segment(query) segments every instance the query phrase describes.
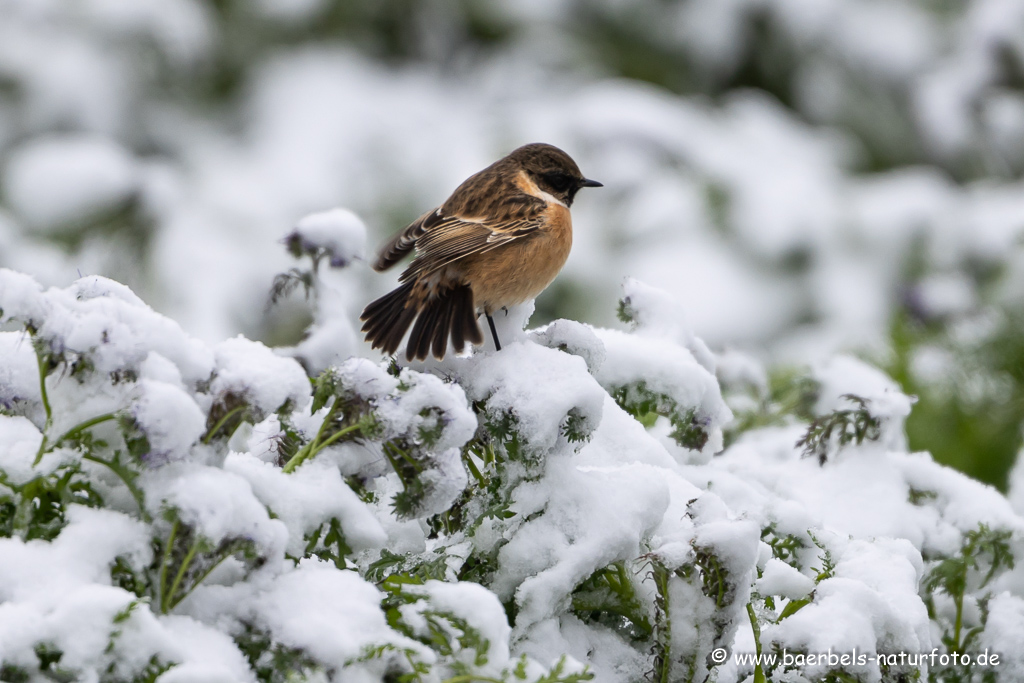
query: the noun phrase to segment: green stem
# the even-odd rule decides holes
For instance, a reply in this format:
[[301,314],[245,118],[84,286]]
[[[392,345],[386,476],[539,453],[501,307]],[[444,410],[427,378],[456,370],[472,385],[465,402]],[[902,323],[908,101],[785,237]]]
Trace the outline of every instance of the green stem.
[[486,479],[483,476],[473,460],[473,455],[470,451],[464,460],[471,473],[482,487],[486,487],[487,483]]
[[176,518],[172,525],[165,547],[160,569],[159,582],[160,594],[161,612],[167,612],[163,607],[167,600],[166,578],[170,557],[172,553],[175,536],[178,528],[179,523]]
[[332,419],[339,405],[338,399],[335,399],[325,418],[313,439],[299,450],[285,465],[283,469],[284,473],[289,473],[310,457],[310,454],[317,445],[327,426]]
[[382,451],[401,481],[404,488],[408,488],[410,481],[402,474],[402,470],[399,468],[396,456],[400,458],[414,469],[418,475],[422,471],[422,467],[416,461],[411,458],[407,452],[397,446],[392,442],[389,441],[382,444]]
[[227,412],[204,436],[202,440],[204,444],[209,444],[214,436],[226,423],[233,416],[245,409],[246,405],[241,405]]
[[669,572],[664,566],[657,562],[652,562],[651,575],[654,581],[656,591],[655,604],[655,613],[654,676],[655,683],[669,683],[672,663],[671,652],[671,643],[672,639],[671,628],[669,585]]
[[360,429],[361,425],[359,424],[355,424],[340,430],[332,435],[326,440],[318,445],[315,449],[311,451],[310,457],[314,456],[319,452],[336,442],[342,437],[352,432]]
[[385,446],[389,447],[403,459],[406,463],[412,467],[419,473],[422,469],[422,468],[404,449],[400,448],[389,441]]
[[[58,446],[65,441],[98,424],[118,418],[116,413],[108,413],[90,419],[78,424],[70,429],[57,439],[52,445],[54,447]],[[35,459],[33,466],[38,465],[44,455],[50,448],[45,435]]]
[[90,454],[83,454],[83,459],[106,466],[122,480],[135,500],[139,509],[140,517],[147,523],[153,521],[144,507],[144,497],[142,491],[135,485],[133,481],[135,474],[116,461],[108,461]]
[[33,462],[33,467],[38,466],[41,461],[43,456],[47,450],[48,446],[47,438],[44,432],[38,451],[35,458]]
[[489,442],[486,447],[485,452],[484,462],[488,465],[494,465],[497,461],[497,457],[495,453],[493,443]]
[[284,473],[289,473],[293,471],[307,460],[311,459],[318,453],[337,441],[344,436],[360,428],[360,424],[355,424],[340,430],[321,443],[312,442],[298,452],[285,465],[283,469]]
[[307,459],[312,441],[298,450],[292,458],[286,463],[282,469],[283,472],[288,473],[292,472],[296,467]]
[[956,608],[954,643],[953,651],[959,653],[961,646],[962,615],[963,609],[963,594],[962,592],[954,597]]
[[501,680],[490,677],[474,675],[475,674],[462,674],[444,680],[443,683],[471,683],[475,681],[482,683],[504,683]]
[[340,405],[340,403],[336,397],[332,404],[315,437],[311,443],[312,448],[315,448],[319,442],[328,426],[332,420]]
[[177,602],[172,603],[173,597],[182,581],[186,572],[200,545],[200,536],[197,534],[195,539],[183,561],[167,594],[162,597],[162,612],[166,614]]
[[44,355],[40,352],[39,343],[35,343],[34,348],[37,359],[38,372],[40,380],[40,388],[41,398],[44,408],[46,414],[46,418],[44,432],[48,430],[52,423],[52,410],[48,399],[48,395],[45,381],[47,374],[44,367]]
[[[389,443],[386,442],[382,444],[382,453],[384,454],[396,475],[399,471],[398,465],[389,447]],[[405,483],[403,480],[403,487]]]
[[755,611],[752,603],[748,602],[746,606],[754,637],[757,658],[755,662],[754,679],[754,683],[768,683],[761,663],[762,647],[760,639],[760,627],[756,617]]
[[93,426],[118,418],[117,413],[110,413],[98,416],[85,421],[73,427],[55,441],[53,446],[57,446]]
[[42,434],[42,438],[36,456],[33,462],[33,467],[37,466],[41,460],[48,447],[48,443],[47,434],[52,424],[52,410],[48,399],[48,395],[45,381],[47,374],[44,367],[44,360],[43,355],[40,351],[39,343],[33,343],[34,348],[37,360],[37,364],[40,386],[41,400],[45,411],[46,417]]
[[210,574],[215,569],[231,554],[229,553],[222,556],[199,576],[196,581],[194,581],[191,587],[178,598],[172,601],[170,608],[171,610],[175,607],[192,593]]

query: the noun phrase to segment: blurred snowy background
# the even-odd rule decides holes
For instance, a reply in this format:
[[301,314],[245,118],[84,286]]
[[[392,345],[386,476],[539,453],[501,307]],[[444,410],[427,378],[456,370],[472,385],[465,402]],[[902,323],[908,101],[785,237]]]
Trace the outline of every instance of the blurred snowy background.
[[[271,344],[295,344],[311,317],[300,293],[271,308],[267,298],[273,276],[292,265],[280,241],[302,215],[341,205],[356,211],[371,227],[373,246],[442,199],[464,178],[524,142],[545,141],[565,148],[606,189],[584,193],[574,209],[577,238],[565,272],[539,300],[533,325],[559,317],[611,325],[622,277],[631,275],[671,292],[685,304],[695,331],[717,350],[744,349],[781,368],[852,350],[879,364],[920,400],[907,424],[911,446],[1002,488],[1020,447],[1024,380],[1024,0],[1008,0],[120,0],[0,0],[0,265],[28,272],[45,284],[65,286],[83,274],[104,274],[126,283],[154,307],[210,343],[240,332]],[[363,304],[395,280],[358,267],[341,274],[338,313],[354,320]]]

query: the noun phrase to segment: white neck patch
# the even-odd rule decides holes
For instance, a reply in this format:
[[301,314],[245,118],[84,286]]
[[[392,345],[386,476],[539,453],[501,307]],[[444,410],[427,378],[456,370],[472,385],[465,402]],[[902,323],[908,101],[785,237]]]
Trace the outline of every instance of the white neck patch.
[[548,203],[553,203],[568,209],[568,206],[561,200],[555,197],[549,193],[541,189],[537,185],[524,170],[519,172],[520,185],[527,194],[541,199]]

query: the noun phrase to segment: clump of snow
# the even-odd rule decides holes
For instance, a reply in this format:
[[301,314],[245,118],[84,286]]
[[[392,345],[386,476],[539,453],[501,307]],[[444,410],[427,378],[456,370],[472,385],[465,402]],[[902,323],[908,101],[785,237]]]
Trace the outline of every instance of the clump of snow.
[[989,612],[988,621],[993,626],[982,634],[982,646],[992,654],[998,655],[1000,661],[992,667],[1005,680],[1013,680],[1024,675],[1024,659],[1017,644],[1017,638],[1024,630],[1024,600],[1018,595],[1005,592],[993,597],[988,606]]
[[451,507],[466,488],[469,478],[461,458],[461,452],[457,447],[435,453],[430,461],[430,467],[419,476],[427,492],[417,505],[417,514],[423,517],[443,513]]
[[836,356],[815,370],[815,378],[820,384],[819,398],[816,407],[818,414],[827,414],[836,410],[852,408],[853,403],[847,396],[855,396],[864,400],[871,415],[880,421],[882,434],[880,442],[884,447],[896,450],[907,448],[903,426],[904,420],[910,413],[912,405],[916,399],[903,393],[895,382],[880,371],[851,356]]
[[814,581],[790,565],[778,559],[770,558],[767,562],[755,585],[757,590],[761,595],[770,596],[779,596],[792,600],[804,599],[815,587]]
[[671,340],[689,350],[699,364],[711,373],[715,373],[715,361],[713,355],[701,339],[695,336],[687,320],[685,312],[677,300],[664,291],[647,285],[633,278],[627,278],[623,284],[623,297],[621,301],[623,313],[634,325],[637,335],[658,337]]
[[164,508],[174,509],[181,520],[195,527],[215,544],[227,539],[241,538],[253,541],[271,555],[283,548],[287,540],[285,525],[280,521],[269,517],[265,505],[256,498],[248,481],[238,475],[219,468],[188,463],[171,463],[154,472],[146,472],[142,483],[147,495],[147,503],[153,516],[158,517]]
[[289,402],[295,407],[302,407],[307,403],[310,391],[309,380],[299,364],[292,359],[280,357],[261,343],[240,336],[224,341],[216,347],[214,374],[209,393],[220,400],[232,395],[243,398],[264,415],[275,412]]
[[45,230],[53,230],[103,211],[115,210],[137,192],[139,181],[136,161],[124,148],[111,139],[87,135],[67,135],[35,139],[12,153],[7,162],[4,174],[4,193],[11,207],[30,224]]
[[[448,583],[431,579],[421,586],[413,585],[407,590],[411,595],[422,596],[425,600],[414,603],[414,609],[402,613],[406,620],[417,612],[426,610],[452,615],[465,621],[468,626],[476,630],[487,645],[487,650],[479,654],[486,656],[486,662],[477,669],[480,676],[500,676],[511,660],[508,646],[511,630],[507,623],[504,609],[494,593],[480,585],[469,582]],[[466,661],[466,655],[476,656],[476,652],[466,652],[460,659],[466,667],[478,664],[473,660]]]
[[399,381],[378,364],[363,358],[352,358],[331,371],[338,375],[346,396],[350,395],[369,401],[378,401],[397,390],[399,386]]
[[[636,328],[629,333],[559,320],[502,348],[446,361],[444,376],[352,357],[312,381],[297,362],[238,336],[211,349],[151,310],[127,289],[105,279],[86,278],[65,289],[46,289],[10,271],[0,271],[5,324],[26,329],[1,333],[4,412],[0,420],[0,659],[35,672],[39,644],[54,644],[70,671],[135,675],[147,666],[168,665],[168,680],[256,680],[245,651],[323,677],[331,670],[368,682],[419,666],[443,678],[467,671],[500,680],[519,668],[530,680],[589,667],[599,682],[641,677],[661,660],[668,676],[741,681],[750,671],[708,659],[714,648],[745,652],[755,649],[749,606],[759,623],[761,647],[805,651],[918,652],[941,646],[957,609],[953,596],[930,587],[940,563],[958,561],[971,538],[986,539],[981,563],[993,553],[1019,554],[1024,521],[1003,495],[904,447],[903,422],[914,405],[887,376],[860,361],[841,355],[813,369],[818,419],[863,409],[881,428],[821,462],[796,445],[812,426],[793,412],[771,426],[742,428],[720,455],[726,429],[736,429],[713,369],[732,390],[751,392],[753,411],[766,391],[766,373],[752,357],[732,352],[711,363],[671,297],[630,282],[627,308]],[[1003,564],[985,586],[983,564],[964,590],[964,625],[981,629],[977,642],[1004,649],[1018,635],[1020,571]],[[671,419],[685,432],[703,445],[685,450],[664,432]],[[42,517],[35,490],[58,501],[62,517]],[[44,408],[34,343],[40,348],[50,416]],[[877,664],[844,668],[848,674],[878,679]],[[794,673],[814,678],[827,670],[808,663]]]
[[0,407],[9,410],[21,407],[38,420],[39,414],[35,408],[42,409],[38,371],[31,338],[23,332],[0,332],[0,357],[8,359],[0,368]]
[[256,497],[270,509],[288,528],[288,553],[301,556],[305,543],[304,536],[334,517],[340,521],[347,543],[357,550],[383,547],[387,540],[384,530],[368,508],[345,483],[336,467],[313,462],[287,476],[277,467],[261,461],[248,453],[231,453],[224,462],[224,469],[240,476],[249,482]]
[[337,317],[311,326],[303,340],[293,348],[277,350],[283,355],[289,355],[298,359],[311,374],[317,374],[333,366],[339,365],[352,356],[357,348],[359,341],[351,324],[343,318]]
[[[565,609],[573,588],[596,570],[617,560],[639,557],[642,542],[660,521],[668,504],[668,490],[658,474],[641,466],[581,470],[572,460],[564,458],[551,459],[541,480],[523,484],[516,492],[516,512],[527,518],[544,509],[546,513],[523,525],[500,551],[501,568],[493,580],[492,589],[504,600],[514,595],[519,609],[515,629],[517,633],[525,633],[535,624]],[[590,501],[604,501],[596,509]]]
[[69,657],[68,665],[89,670],[104,662],[103,652],[108,644],[112,620],[135,596],[121,589],[110,586],[109,567],[117,555],[130,555],[140,560],[149,556],[149,537],[145,525],[121,513],[72,506],[68,509],[69,525],[53,542],[25,541],[18,537],[0,538],[0,658],[5,664],[28,664],[35,669],[35,646],[41,642],[50,643]]
[[176,323],[152,310],[123,285],[102,277],[95,276],[82,278],[66,289],[44,289],[27,276],[0,268],[0,307],[6,320],[13,320],[35,328],[37,338],[45,342],[53,354],[76,354],[88,356],[93,369],[103,374],[128,369],[136,371],[152,350],[176,364],[184,380],[191,385],[208,378],[213,367],[213,353],[200,342],[184,333]]
[[[365,652],[366,648],[389,644],[403,649],[407,648],[425,658],[432,659],[432,653],[421,644],[399,634],[390,628],[380,607],[382,595],[378,589],[351,571],[339,571],[331,565],[315,560],[305,559],[294,570],[279,578],[236,608],[240,616],[246,616],[268,630],[285,646],[306,650],[317,659],[339,669],[351,668],[353,674],[373,681],[383,673],[384,664],[373,660],[352,666]],[[360,675],[360,668],[368,671]],[[369,672],[377,675],[371,679]]]
[[168,683],[187,683],[193,681],[235,680],[248,682],[256,680],[245,657],[228,634],[186,617],[172,616],[162,619],[162,625],[167,637],[173,644],[165,656],[181,663],[160,677]]
[[206,430],[206,416],[190,395],[179,387],[159,380],[143,379],[138,383],[138,393],[132,402],[130,410],[135,421],[145,434],[153,455],[158,460],[178,460],[187,456],[191,447]]
[[0,415],[0,468],[12,482],[25,483],[34,477],[33,465],[42,442],[43,436],[35,425],[25,417]]
[[677,410],[683,413],[693,411],[695,420],[709,437],[705,445],[697,449],[709,455],[722,449],[721,427],[733,416],[722,397],[714,375],[696,361],[689,351],[667,340],[651,337],[638,337],[615,330],[602,330],[597,334],[605,346],[606,358],[596,376],[601,385],[610,391],[630,391],[642,383],[644,390],[653,394],[667,397],[678,406]]
[[389,430],[396,434],[412,434],[437,427],[441,428],[440,435],[430,446],[439,452],[461,447],[477,430],[477,420],[469,406],[463,388],[456,383],[447,383],[432,375],[417,373],[404,369],[397,379],[399,391],[388,400],[379,400],[375,414],[382,419]]
[[285,435],[279,418],[275,415],[270,415],[262,421],[247,429],[244,424],[232,437],[232,441],[228,445],[236,452],[247,452],[264,462],[278,462],[281,456],[281,440]]
[[530,338],[543,346],[560,350],[583,358],[589,371],[593,374],[598,371],[605,359],[605,349],[603,344],[592,327],[588,325],[574,321],[561,319],[531,333]]
[[311,214],[301,219],[286,240],[293,252],[309,254],[317,257],[322,254],[327,257],[331,267],[336,268],[345,267],[355,260],[364,259],[366,243],[366,229],[363,223],[352,211],[342,208],[337,208],[329,211]]
[[[879,652],[890,651],[913,653],[931,652],[933,640],[927,610],[916,593],[922,567],[919,554],[904,540],[880,539],[876,541],[860,540],[840,542],[834,576],[817,584],[813,602],[762,634],[762,642],[797,651],[816,653],[838,652],[851,653],[855,650],[870,655],[867,663],[850,665],[849,672],[877,679],[882,671],[873,656]],[[824,676],[831,666],[827,660],[807,667],[805,671],[812,676]]]
[[488,414],[500,419],[501,415],[509,415],[517,422],[517,428],[529,447],[539,454],[555,448],[564,433],[567,419],[572,416],[579,420],[581,432],[590,432],[600,424],[604,392],[588,371],[584,360],[528,342],[517,342],[503,348],[499,354],[470,358],[461,380],[471,401],[486,401]]

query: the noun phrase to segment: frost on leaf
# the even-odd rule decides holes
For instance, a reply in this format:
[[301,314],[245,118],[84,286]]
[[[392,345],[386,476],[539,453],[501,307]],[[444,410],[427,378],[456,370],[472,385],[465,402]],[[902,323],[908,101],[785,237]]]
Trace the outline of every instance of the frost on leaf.
[[877,441],[881,434],[879,420],[872,415],[867,408],[867,403],[863,398],[850,394],[843,396],[855,407],[847,410],[837,410],[826,416],[817,418],[809,425],[805,434],[796,442],[796,446],[802,448],[805,456],[817,458],[820,464],[824,464],[828,459],[829,455],[850,444],[860,445],[865,441]]
[[[1014,642],[1021,604],[1011,593],[1024,523],[1002,495],[905,448],[901,429],[912,402],[885,376],[855,359],[839,358],[809,371],[763,372],[753,358],[710,358],[669,296],[628,282],[629,334],[559,320],[495,352],[453,359],[445,376],[356,358],[326,364],[322,373],[242,337],[208,348],[151,310],[123,286],[89,277],[66,289],[45,290],[26,277],[0,270],[0,303],[7,327],[0,338],[0,555],[0,625],[18,638],[0,638],[0,678],[147,680],[492,680],[507,683],[573,683],[585,680],[884,680],[890,674],[925,681],[924,669],[867,666],[825,670],[807,664],[743,669],[712,660],[712,652],[843,649],[972,652]],[[821,468],[802,458],[801,449],[858,451]],[[967,680],[981,670],[943,669],[941,680]]]
[[351,359],[340,367],[326,371],[316,382],[311,411],[326,411],[316,435],[283,466],[288,473],[329,446],[347,441],[360,441],[379,451],[397,477],[401,487],[391,498],[395,511],[400,518],[420,517],[435,514],[449,507],[464,489],[467,481],[459,450],[476,430],[476,421],[460,388],[433,376],[404,370],[396,378],[379,366],[361,359]]
[[561,450],[563,444],[584,442],[600,422],[604,392],[587,370],[586,365],[581,359],[528,343],[516,343],[503,350],[502,354],[474,359],[461,379],[469,396],[482,411],[488,432],[500,443],[511,445],[510,455],[514,457],[537,458]]
[[327,258],[331,268],[337,268],[347,266],[354,260],[363,258],[365,249],[366,229],[361,220],[349,210],[339,208],[328,211],[309,215],[300,220],[293,231],[284,239],[288,250],[296,258],[305,255],[311,256],[315,262],[322,258]]
[[689,351],[668,340],[634,335],[612,330],[599,330],[599,336],[604,344],[606,357],[595,377],[623,409],[647,426],[651,426],[659,416],[667,418],[671,425],[671,438],[684,448],[699,452],[717,452],[722,446],[722,426],[733,416],[722,399],[718,384],[713,374],[697,362]]

